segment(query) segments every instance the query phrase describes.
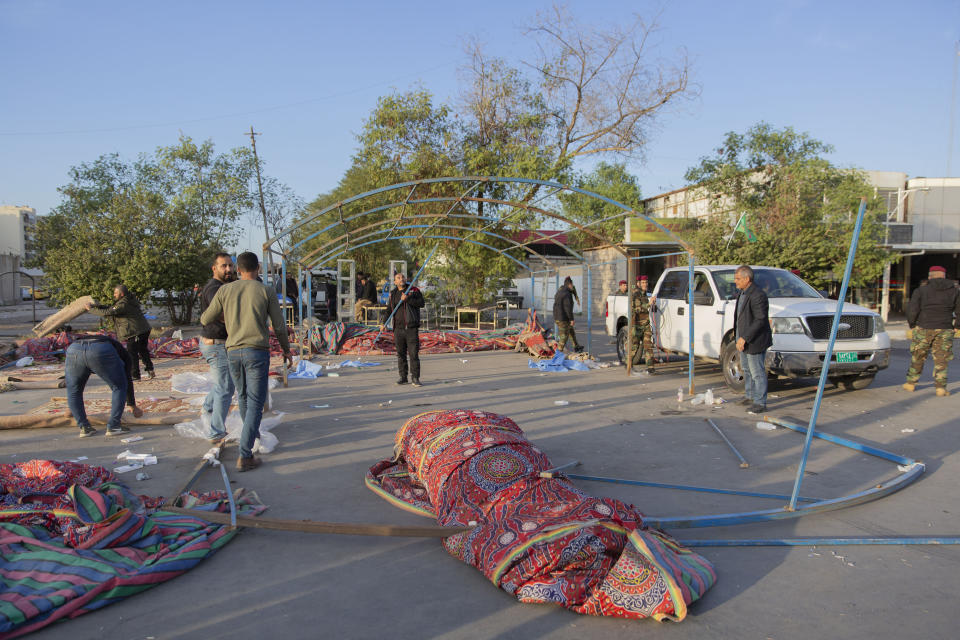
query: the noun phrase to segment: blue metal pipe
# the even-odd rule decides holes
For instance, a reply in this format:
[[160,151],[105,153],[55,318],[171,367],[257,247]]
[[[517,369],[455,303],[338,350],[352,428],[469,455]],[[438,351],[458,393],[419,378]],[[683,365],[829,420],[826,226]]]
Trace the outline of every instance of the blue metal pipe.
[[695,260],[693,254],[689,252],[688,257],[688,299],[689,315],[688,324],[689,328],[688,343],[688,381],[689,393],[691,396],[695,394],[694,377],[694,272],[694,264]]
[[735,525],[795,518],[810,514],[819,513],[841,509],[873,501],[895,492],[907,486],[921,476],[925,469],[924,465],[918,463],[905,472],[892,479],[863,491],[846,496],[812,503],[790,510],[783,507],[775,509],[747,512],[699,516],[677,517],[667,517],[645,516],[645,522],[650,526],[666,529],[677,528],[694,528]]
[[819,380],[817,393],[809,424],[795,481],[788,508],[792,510],[796,507],[796,497],[799,493],[819,411],[821,404],[840,321],[846,292],[852,270],[863,220],[866,209],[866,199],[862,197],[848,253],[847,260],[839,297],[832,324],[829,340],[824,358],[824,363]]
[[[722,494],[774,499],[786,499],[788,495],[744,491],[740,490],[713,488],[661,483],[654,482],[572,474],[564,474],[571,479],[648,487]],[[814,503],[823,501],[819,498],[808,498],[804,497],[800,500]]]
[[584,298],[587,302],[587,352],[592,354],[592,304],[589,303],[592,299],[592,275],[591,266],[585,263],[584,266],[586,274],[586,289]]
[[[813,436],[820,439],[887,460],[901,465],[908,466],[917,463],[916,460],[863,444],[837,436],[820,432],[815,432]],[[808,434],[809,428],[791,423],[781,419],[768,416],[764,416],[762,420],[803,434]]]

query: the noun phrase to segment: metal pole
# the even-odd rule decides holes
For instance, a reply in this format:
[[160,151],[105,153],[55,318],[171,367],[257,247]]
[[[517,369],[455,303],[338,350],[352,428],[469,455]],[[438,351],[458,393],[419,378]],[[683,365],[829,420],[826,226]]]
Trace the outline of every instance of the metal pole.
[[[249,135],[250,136],[255,165],[259,199],[259,203],[263,219],[266,242],[270,241],[270,234],[263,194],[261,176],[257,151],[255,144],[255,136],[260,134],[255,131],[251,124]],[[269,253],[265,251],[266,255],[267,269],[268,274],[272,276],[272,257]]]
[[829,368],[848,285],[852,270],[862,224],[866,209],[867,199],[862,197],[848,253],[845,271],[831,328],[830,336],[824,358],[824,362],[819,381],[816,397],[807,432],[791,498],[788,507],[791,511],[795,509],[797,496],[800,490],[807,459],[816,426],[816,422],[828,375]]
[[749,464],[732,443],[727,437],[713,421],[711,418],[705,418],[705,421],[707,421],[721,437],[740,461],[740,468],[748,468]]
[[587,336],[587,352],[592,353],[591,344],[592,346],[592,271],[590,265],[585,265],[586,277],[586,286],[585,299],[591,301],[588,303],[587,314],[587,321],[588,325]]
[[688,298],[689,316],[688,323],[689,327],[688,346],[688,381],[689,393],[692,397],[695,391],[694,382],[694,257],[692,253],[688,253]]
[[[599,482],[656,488],[681,490],[708,493],[712,493],[774,499],[782,499],[787,497],[786,495],[744,491],[738,490],[672,484],[644,481],[575,474],[565,474],[568,479]],[[824,501],[820,498],[800,497],[802,501],[814,503]]]
[[627,278],[628,284],[627,317],[628,321],[627,328],[627,334],[625,344],[625,367],[628,376],[632,374],[633,333],[635,324],[634,320],[633,307],[636,274],[636,265],[632,256],[627,256]]
[[891,274],[891,266],[890,262],[885,262],[884,264],[882,285],[881,302],[880,309],[882,320],[886,323],[888,319],[889,309],[890,276]]
[[687,547],[729,547],[752,546],[833,546],[871,545],[960,545],[960,537],[881,537],[879,538],[803,538],[722,540],[724,539],[704,540],[679,540],[680,544]]

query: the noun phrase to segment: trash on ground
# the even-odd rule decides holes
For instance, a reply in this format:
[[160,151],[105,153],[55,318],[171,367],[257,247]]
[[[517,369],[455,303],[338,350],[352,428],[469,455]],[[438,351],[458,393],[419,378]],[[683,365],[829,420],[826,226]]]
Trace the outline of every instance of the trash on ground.
[[144,472],[139,472],[141,473],[137,473],[136,478],[138,481],[142,481],[150,479],[151,477],[150,475]]
[[322,405],[310,405],[311,408],[318,408],[316,409],[323,408],[328,408],[331,406],[328,404],[324,404]]
[[338,377],[341,375],[338,373],[328,373],[327,376],[330,377]]
[[15,367],[22,368],[33,364],[34,360],[33,356],[25,356],[25,357],[18,359],[15,364]]
[[389,401],[379,403],[379,406],[383,407],[388,406],[392,404],[393,400],[387,400]]
[[913,433],[917,430],[913,428],[903,428],[905,429],[901,429],[901,433]]
[[345,367],[363,368],[368,367],[379,366],[383,364],[380,362],[365,362],[353,360],[347,360],[336,364],[330,365],[328,364],[326,368],[329,370],[332,369],[337,369]]
[[83,461],[88,459],[88,457],[86,456],[80,456],[76,458],[69,461],[72,462],[78,462]]
[[760,430],[764,430],[771,431],[776,429],[776,425],[768,422],[762,421],[758,421],[756,424],[756,428]]
[[143,440],[143,436],[134,436],[126,438],[121,439],[121,442],[127,444]]
[[131,464],[117,467],[113,469],[114,473],[120,474],[144,468],[142,464]]
[[566,406],[570,404],[569,401],[563,400],[558,400],[554,401],[554,404],[558,406]]
[[117,455],[117,460],[120,461],[132,463],[137,463],[143,466],[158,464],[158,460],[156,456],[152,454],[142,454],[134,453],[129,450],[127,450]]
[[288,378],[299,379],[315,379],[322,376],[322,365],[315,364],[306,360],[299,359],[293,371],[288,372]]

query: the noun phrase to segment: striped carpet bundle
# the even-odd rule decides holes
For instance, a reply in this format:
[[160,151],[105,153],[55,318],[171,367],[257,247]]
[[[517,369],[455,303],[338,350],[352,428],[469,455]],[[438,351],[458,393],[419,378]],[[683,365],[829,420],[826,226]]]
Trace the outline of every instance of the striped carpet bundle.
[[[162,511],[163,499],[136,495],[104,468],[66,462],[35,460],[25,463],[0,465],[0,639],[18,637],[62,619],[72,618],[116,602],[186,572],[228,542],[237,531],[196,518]],[[183,506],[218,511],[228,510],[225,491],[188,495]],[[249,498],[240,497],[241,513],[254,516],[265,508]]]

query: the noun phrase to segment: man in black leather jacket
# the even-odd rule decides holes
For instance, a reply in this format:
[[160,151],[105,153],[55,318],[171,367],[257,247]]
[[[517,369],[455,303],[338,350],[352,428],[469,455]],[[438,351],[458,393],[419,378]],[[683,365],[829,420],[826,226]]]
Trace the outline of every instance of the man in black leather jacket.
[[397,384],[406,384],[408,380],[408,369],[413,386],[421,387],[420,376],[419,343],[420,309],[425,305],[424,296],[417,287],[411,286],[407,292],[406,277],[399,271],[394,278],[395,287],[391,291],[388,304],[388,312],[393,314],[393,330],[397,352],[399,377]]

